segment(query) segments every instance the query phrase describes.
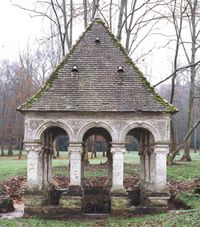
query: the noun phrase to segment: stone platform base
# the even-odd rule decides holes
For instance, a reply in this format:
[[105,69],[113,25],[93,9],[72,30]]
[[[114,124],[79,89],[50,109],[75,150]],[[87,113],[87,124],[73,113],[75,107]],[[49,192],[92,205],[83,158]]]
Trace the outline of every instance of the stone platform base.
[[131,207],[130,199],[126,196],[112,196],[111,199],[111,213],[114,214],[122,214],[124,213],[133,211],[136,208],[132,206]]
[[[129,215],[155,213],[163,212],[168,210],[168,206],[169,194],[165,193],[154,193],[143,194],[141,198],[137,192],[134,196],[130,193],[125,192],[121,190],[110,191],[103,191],[103,195],[98,196],[98,188],[94,191],[94,195],[88,192],[85,196],[81,188],[71,187],[70,190],[64,192],[54,190],[45,192],[47,193],[38,191],[26,192],[24,196],[25,204],[25,214],[34,215],[50,218],[63,218],[73,216],[79,217],[84,215],[88,212],[90,216],[98,214],[101,215],[105,214],[118,215]],[[136,204],[133,203],[134,199],[132,197],[136,196],[141,202]],[[97,200],[95,196],[97,196]]]
[[170,195],[168,190],[163,191],[161,192],[155,192],[145,191],[141,191],[140,204],[141,205],[145,207],[159,207],[168,208],[168,202],[170,198]]
[[110,216],[123,215],[131,217],[134,217],[135,215],[152,214],[165,213],[169,211],[169,209],[162,207],[143,207],[145,206],[139,207],[141,206],[135,207],[133,206],[131,207],[119,210],[119,209],[113,211],[109,214],[101,213],[70,213],[69,210],[60,206],[42,206],[44,207],[40,207],[40,209],[26,208],[25,213],[25,214],[36,215],[36,216],[45,218],[50,219],[76,218],[101,219],[107,218]]
[[170,198],[169,196],[167,197],[168,196],[162,197],[155,197],[155,196],[153,197],[151,196],[147,198],[148,202],[146,203],[150,206],[148,207],[168,207],[168,202]]
[[66,209],[67,214],[68,213],[75,214],[82,213],[82,203],[83,197],[81,196],[71,196],[63,194],[61,197],[60,202],[60,206],[65,209]]
[[36,214],[36,215],[41,213],[42,211],[43,206],[47,205],[46,203],[46,199],[44,197],[42,192],[36,191],[27,191],[26,193],[25,191],[24,198],[25,203],[24,206],[24,213],[32,215],[32,214]]

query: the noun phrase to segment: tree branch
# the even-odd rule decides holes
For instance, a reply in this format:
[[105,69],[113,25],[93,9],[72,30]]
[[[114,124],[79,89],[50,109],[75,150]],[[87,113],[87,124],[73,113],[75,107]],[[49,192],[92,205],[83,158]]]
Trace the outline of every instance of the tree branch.
[[192,67],[197,66],[200,62],[200,60],[195,63],[196,64],[189,65],[182,67],[181,67],[176,70],[171,74],[167,77],[154,85],[153,86],[153,87],[157,87],[157,86],[171,78],[174,74],[180,71],[185,70]]

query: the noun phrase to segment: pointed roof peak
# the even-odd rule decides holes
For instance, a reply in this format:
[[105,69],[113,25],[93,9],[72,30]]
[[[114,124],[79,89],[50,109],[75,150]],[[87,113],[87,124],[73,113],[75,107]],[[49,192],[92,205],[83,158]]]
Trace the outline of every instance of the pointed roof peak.
[[[18,108],[19,111],[68,111],[115,112],[156,112],[173,113],[178,112],[176,108],[168,103],[160,97],[150,85],[144,76],[128,56],[125,50],[108,28],[103,20],[95,18],[72,48],[64,59],[51,75],[42,88],[33,96]],[[78,70],[74,71],[72,70],[75,65]],[[117,71],[119,65],[123,70]],[[98,36],[100,42],[95,42]]]

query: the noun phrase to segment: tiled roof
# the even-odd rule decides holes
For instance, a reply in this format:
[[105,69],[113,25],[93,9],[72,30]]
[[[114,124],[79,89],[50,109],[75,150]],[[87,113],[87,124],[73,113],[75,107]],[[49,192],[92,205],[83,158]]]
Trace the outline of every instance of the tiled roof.
[[[122,47],[100,19],[96,19],[91,24],[77,42],[63,61],[52,74],[43,87],[32,97],[25,103],[21,105],[18,110],[23,111],[71,111],[114,112],[121,112],[125,111],[132,112],[176,112],[176,108],[168,103],[156,94],[154,90],[143,75],[127,55]],[[72,68],[75,64],[78,68],[78,72],[72,72]],[[123,67],[124,72],[117,72],[118,65]],[[94,42],[98,36],[100,43]]]

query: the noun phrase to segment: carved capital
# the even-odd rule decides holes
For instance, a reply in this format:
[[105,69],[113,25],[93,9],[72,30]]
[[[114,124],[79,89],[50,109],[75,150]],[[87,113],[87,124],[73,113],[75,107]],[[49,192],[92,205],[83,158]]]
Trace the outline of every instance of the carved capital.
[[112,154],[119,153],[125,154],[126,151],[125,144],[112,144],[111,151]]
[[160,154],[165,155],[169,153],[169,144],[168,143],[164,143],[160,144],[162,143],[158,143],[154,145],[154,151],[156,154]]
[[83,153],[83,148],[82,143],[70,143],[68,149],[70,156],[74,154],[75,156],[75,154],[80,155]]
[[38,143],[25,143],[24,146],[24,150],[28,152],[32,151],[39,152],[42,150],[42,145]]

